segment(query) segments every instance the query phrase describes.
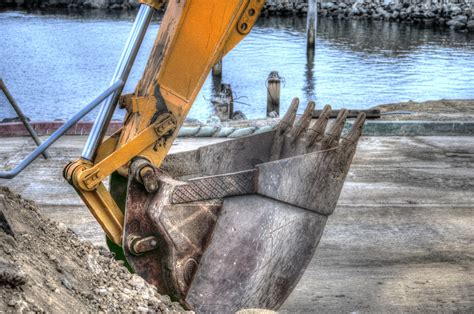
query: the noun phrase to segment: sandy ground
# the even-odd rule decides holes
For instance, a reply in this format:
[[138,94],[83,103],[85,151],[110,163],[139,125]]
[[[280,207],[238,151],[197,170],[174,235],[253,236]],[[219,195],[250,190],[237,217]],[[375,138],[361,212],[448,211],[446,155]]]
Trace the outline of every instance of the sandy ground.
[[415,102],[413,101],[389,104],[381,105],[374,107],[380,109],[382,114],[381,120],[410,120],[445,121],[474,121],[474,100],[452,100],[440,99],[442,100],[437,100],[422,102]]
[[[335,212],[330,218],[316,254],[297,287],[282,308],[282,312],[431,312],[474,312],[474,306],[474,201],[474,137],[362,137],[359,147]],[[100,245],[104,242],[102,232],[71,187],[66,184],[61,175],[63,165],[80,154],[85,137],[65,137],[50,149],[52,159],[38,161],[12,181],[0,180],[0,185],[9,186],[13,191],[37,202],[47,216],[70,227],[81,237]],[[26,138],[0,138],[0,166],[9,168],[15,164],[32,148],[33,142]],[[174,151],[204,145],[210,139],[179,139],[173,147]]]

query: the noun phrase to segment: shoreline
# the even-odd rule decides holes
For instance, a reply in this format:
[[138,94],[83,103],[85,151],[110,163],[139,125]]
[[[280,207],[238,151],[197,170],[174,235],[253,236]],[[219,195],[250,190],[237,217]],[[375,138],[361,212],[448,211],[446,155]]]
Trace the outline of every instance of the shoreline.
[[[426,28],[443,28],[463,32],[474,32],[474,10],[473,5],[465,0],[459,3],[436,4],[432,3],[414,4],[402,1],[398,4],[392,3],[385,4],[371,0],[348,0],[344,2],[337,1],[318,3],[318,17],[322,18],[366,20],[378,20],[417,25]],[[20,10],[46,12],[50,10],[66,10],[71,13],[96,10],[113,12],[126,11],[135,11],[139,5],[138,0],[48,0],[44,1],[28,0],[5,0],[0,6],[0,10],[4,11],[11,10]],[[308,8],[307,2],[298,0],[275,0],[266,2],[260,17],[289,16],[306,16]],[[163,7],[160,11],[165,11]]]
[[[468,136],[474,135],[474,99],[464,100],[450,100],[442,99],[433,101],[417,102],[411,101],[380,105],[370,108],[380,110],[380,118],[367,120],[363,135],[374,136],[424,136],[435,135]],[[265,119],[231,120],[213,124],[206,124],[198,121],[190,120],[184,123],[179,132],[178,137],[207,138],[236,138],[271,130],[279,121],[279,119],[263,118]],[[0,122],[0,138],[24,136],[30,136],[21,122],[8,120],[10,122]],[[62,119],[54,121],[30,121],[32,126],[39,136],[48,136],[65,123]],[[93,121],[80,121],[69,130],[66,135],[84,136],[89,134],[92,127]],[[110,125],[107,133],[111,134],[121,128],[122,121],[113,120]],[[345,129],[349,129],[353,119],[348,119]]]

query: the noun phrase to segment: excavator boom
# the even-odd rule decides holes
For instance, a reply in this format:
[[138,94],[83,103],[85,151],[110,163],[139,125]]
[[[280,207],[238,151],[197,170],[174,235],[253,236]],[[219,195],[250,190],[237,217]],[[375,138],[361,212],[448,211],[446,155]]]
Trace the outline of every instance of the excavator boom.
[[[110,97],[110,103],[105,104],[89,137],[94,140],[87,143],[82,158],[71,163],[65,169],[65,178],[71,183],[112,241],[121,246],[123,225],[123,215],[101,182],[116,170],[126,177],[132,160],[143,160],[147,162],[137,174],[137,179],[143,182],[142,175],[147,174],[146,185],[150,188],[157,185],[157,178],[150,169],[160,166],[167,153],[208,74],[212,66],[250,32],[264,4],[264,0],[219,1],[194,0],[190,1],[169,1],[161,26],[142,78],[133,94],[125,95],[121,98],[121,106],[127,110],[123,128],[118,132],[98,146],[96,150],[91,149],[106,129],[105,121],[110,120],[111,115],[110,111],[118,100],[118,96]],[[141,5],[158,8],[164,3],[158,1],[147,1]],[[140,13],[138,19],[149,20],[151,16],[144,11],[143,17]],[[96,131],[97,124],[101,129]],[[132,36],[140,31],[132,32]]]
[[[336,120],[329,122],[331,108],[327,105],[317,121],[311,122],[315,102],[308,103],[302,116],[296,121],[299,101],[296,97],[275,130],[178,154],[168,155],[169,150],[212,66],[217,62],[249,33],[256,21],[264,4],[264,0],[170,0],[142,78],[132,94],[120,96],[121,86],[103,105],[81,158],[67,165],[64,171],[65,177],[73,186],[104,230],[108,238],[134,271],[156,286],[161,293],[169,294],[188,308],[201,313],[232,313],[244,307],[278,309],[295,286],[312,257],[321,237],[327,218],[334,210],[363,128],[365,116],[361,114],[346,135],[342,137],[347,111],[341,110]],[[164,4],[157,0],[143,0],[130,40],[113,81],[125,81],[152,11]],[[126,110],[123,128],[103,141],[103,135],[117,102]],[[111,190],[107,190],[102,181],[112,175]]]

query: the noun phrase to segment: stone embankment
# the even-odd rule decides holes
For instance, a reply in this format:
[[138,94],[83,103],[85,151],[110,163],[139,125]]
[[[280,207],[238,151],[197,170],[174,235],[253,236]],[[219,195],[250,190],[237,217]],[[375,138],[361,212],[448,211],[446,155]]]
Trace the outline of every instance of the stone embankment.
[[[379,1],[367,0],[355,0],[341,1],[318,1],[318,16],[331,17],[341,19],[361,19],[390,21],[416,24],[428,27],[447,27],[459,31],[474,31],[474,18],[473,16],[474,6],[472,2],[464,1],[457,3],[447,3],[443,4],[424,1],[417,1],[417,3],[400,1],[385,3]],[[291,15],[305,15],[307,12],[307,1],[276,0],[278,1],[267,1],[262,14],[267,16],[276,15],[284,16]]]
[[0,7],[15,8],[38,9],[57,8],[80,9],[100,9],[123,10],[129,10],[138,8],[139,4],[139,0],[4,0],[0,2]]
[[[447,27],[459,31],[469,31],[474,32],[473,0],[462,0],[456,3],[445,2],[444,4],[427,1],[402,1],[398,0],[388,3],[371,0],[335,0],[333,1],[318,1],[318,15],[321,16],[342,19],[362,19],[390,21],[416,24],[428,27]],[[0,7],[39,8],[100,9],[123,10],[136,9],[139,4],[139,0],[4,0],[0,2]],[[262,16],[277,16],[306,15],[308,9],[307,0],[271,0],[266,2],[262,12]]]
[[474,31],[474,22],[472,5],[460,3],[440,5],[442,4],[425,5],[427,3],[419,4],[412,4],[408,3],[398,4],[381,4],[370,1],[362,1],[350,5],[343,3],[326,2],[320,6],[319,14],[323,16],[339,18],[366,19],[403,22],[417,24],[429,27],[435,26],[448,27],[452,29],[460,31],[464,30],[469,31]]

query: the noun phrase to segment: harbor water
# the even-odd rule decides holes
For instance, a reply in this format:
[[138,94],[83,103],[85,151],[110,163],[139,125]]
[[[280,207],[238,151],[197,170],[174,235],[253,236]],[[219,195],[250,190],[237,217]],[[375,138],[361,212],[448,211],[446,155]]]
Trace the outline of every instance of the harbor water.
[[[318,107],[328,103],[337,108],[368,108],[378,104],[391,103],[411,100],[420,101],[445,98],[450,99],[474,99],[474,42],[472,34],[455,32],[444,29],[424,29],[413,25],[375,21],[339,20],[327,18],[319,18],[317,45],[313,58],[307,56],[305,34],[306,18],[290,17],[261,18],[250,34],[223,59],[223,82],[231,85],[235,98],[234,110],[240,110],[249,118],[263,118],[266,112],[266,78],[271,71],[277,71],[284,80],[281,91],[281,111],[285,110],[293,97],[299,97],[302,101],[315,100]],[[34,12],[8,11],[0,13],[0,75],[28,117],[34,120],[66,119],[71,116],[108,86],[133,21],[133,12],[117,12],[96,11],[72,14],[60,11],[43,13]],[[132,92],[142,74],[160,24],[158,16],[150,27],[126,87],[126,92]],[[212,103],[212,78],[209,76],[188,117],[205,121],[216,120]],[[4,100],[0,97],[0,119],[15,116]],[[115,116],[118,120],[123,113],[118,111]],[[86,119],[94,119],[94,111]]]

